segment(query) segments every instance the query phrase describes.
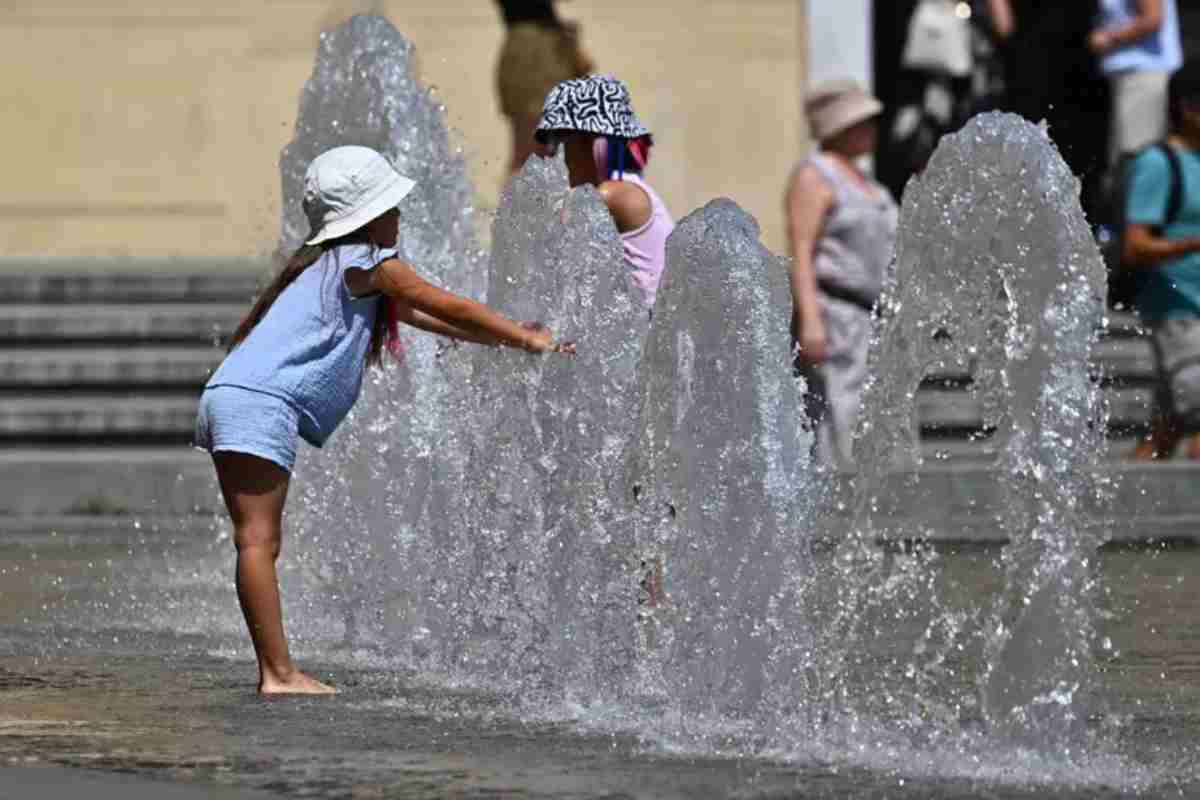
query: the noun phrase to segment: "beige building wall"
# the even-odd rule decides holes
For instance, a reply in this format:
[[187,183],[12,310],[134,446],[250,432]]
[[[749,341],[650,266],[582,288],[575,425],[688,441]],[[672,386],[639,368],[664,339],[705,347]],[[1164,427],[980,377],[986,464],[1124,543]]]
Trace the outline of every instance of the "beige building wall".
[[[422,77],[437,88],[468,157],[482,209],[494,208],[505,166],[508,131],[495,105],[493,66],[504,32],[491,0],[401,0],[366,2],[315,0],[208,0],[204,4],[177,0],[17,0],[0,5],[0,51],[5,79],[0,86],[0,113],[7,147],[0,191],[0,257],[237,257],[266,255],[275,241],[278,225],[278,153],[291,136],[300,91],[310,73],[318,32],[359,10],[383,13],[418,46]],[[659,138],[648,176],[680,217],[716,196],[731,196],[759,218],[769,247],[783,248],[780,191],[803,143],[798,101],[803,72],[803,0],[576,0],[562,5],[563,15],[581,21],[585,44],[600,68],[628,81],[639,112]]]

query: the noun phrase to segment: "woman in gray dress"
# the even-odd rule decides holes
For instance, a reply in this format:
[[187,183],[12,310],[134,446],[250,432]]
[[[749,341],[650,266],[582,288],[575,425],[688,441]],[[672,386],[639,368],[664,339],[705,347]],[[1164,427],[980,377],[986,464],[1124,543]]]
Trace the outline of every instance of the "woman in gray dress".
[[874,312],[892,258],[898,219],[898,208],[886,188],[866,175],[856,161],[874,152],[882,104],[852,81],[834,81],[817,86],[805,100],[811,133],[820,146],[798,165],[791,178],[786,199],[791,256],[792,332],[797,367],[807,380],[806,407],[816,430],[816,456],[821,462],[845,469],[852,467],[852,439],[867,373],[867,353],[875,319]]

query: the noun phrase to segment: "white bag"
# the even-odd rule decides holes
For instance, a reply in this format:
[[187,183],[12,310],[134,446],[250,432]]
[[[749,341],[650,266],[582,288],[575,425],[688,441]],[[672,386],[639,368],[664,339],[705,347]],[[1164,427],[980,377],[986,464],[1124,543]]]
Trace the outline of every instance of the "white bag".
[[921,0],[912,16],[902,59],[902,66],[909,69],[928,71],[958,77],[964,77],[970,74],[972,66],[971,35],[968,19],[958,15],[959,3],[954,0]]

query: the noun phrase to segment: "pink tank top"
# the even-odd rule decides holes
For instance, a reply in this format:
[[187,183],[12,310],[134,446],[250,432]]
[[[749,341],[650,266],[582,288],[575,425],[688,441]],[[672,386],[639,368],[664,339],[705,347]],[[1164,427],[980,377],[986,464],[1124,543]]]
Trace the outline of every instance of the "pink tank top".
[[654,305],[657,291],[665,265],[665,252],[666,240],[674,228],[675,224],[663,201],[649,185],[637,175],[626,172],[621,179],[636,184],[646,192],[651,204],[651,215],[649,220],[638,229],[621,234],[625,257],[633,272],[633,280],[642,293],[645,304],[652,309]]

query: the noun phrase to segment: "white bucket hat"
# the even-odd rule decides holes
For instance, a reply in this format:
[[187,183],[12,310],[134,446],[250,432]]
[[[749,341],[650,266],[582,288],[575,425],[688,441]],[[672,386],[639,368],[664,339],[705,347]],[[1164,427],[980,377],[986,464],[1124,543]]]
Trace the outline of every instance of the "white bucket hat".
[[812,136],[819,142],[823,142],[858,123],[879,115],[883,110],[882,104],[853,80],[834,80],[820,84],[811,90],[805,100],[805,106]]
[[305,244],[314,245],[349,234],[393,208],[414,188],[415,182],[397,172],[388,160],[372,149],[360,146],[342,146],[325,151],[312,161],[305,174],[303,208],[311,228],[311,236]]

